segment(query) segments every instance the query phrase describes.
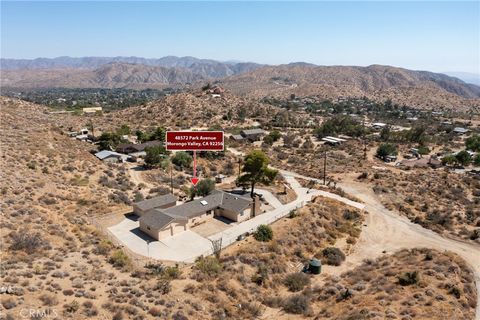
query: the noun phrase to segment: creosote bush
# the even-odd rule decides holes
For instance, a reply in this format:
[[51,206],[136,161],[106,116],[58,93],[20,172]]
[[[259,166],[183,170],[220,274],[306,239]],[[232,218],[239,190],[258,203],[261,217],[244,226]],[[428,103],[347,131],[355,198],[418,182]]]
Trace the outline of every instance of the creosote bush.
[[286,276],[283,283],[290,291],[294,292],[302,290],[304,287],[310,283],[310,278],[307,274],[300,272],[296,273],[293,273]]
[[273,232],[270,226],[266,225],[259,225],[255,233],[254,232],[254,237],[257,241],[266,242],[272,240],[273,236]]
[[335,247],[328,247],[322,250],[322,263],[329,265],[338,266],[345,260],[345,254],[339,249]]

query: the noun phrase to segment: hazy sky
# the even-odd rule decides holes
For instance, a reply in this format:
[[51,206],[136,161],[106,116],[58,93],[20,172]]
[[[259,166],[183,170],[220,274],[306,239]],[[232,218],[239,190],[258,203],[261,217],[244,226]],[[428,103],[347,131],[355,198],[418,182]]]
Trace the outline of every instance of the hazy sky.
[[11,2],[1,1],[1,55],[5,58],[26,58],[68,56],[126,56],[161,57],[166,55],[191,56],[221,60],[236,60],[275,64],[303,61],[324,65],[359,65],[384,64],[416,69],[436,71],[459,71],[480,73],[480,2],[411,2],[193,2]]

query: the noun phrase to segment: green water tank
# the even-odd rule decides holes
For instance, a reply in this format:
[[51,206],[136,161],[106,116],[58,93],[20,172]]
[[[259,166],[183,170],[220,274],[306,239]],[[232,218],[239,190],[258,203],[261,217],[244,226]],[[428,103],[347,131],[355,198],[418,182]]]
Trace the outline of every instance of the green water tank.
[[319,260],[315,259],[311,259],[309,263],[309,266],[308,271],[313,274],[320,274],[321,272],[321,263]]

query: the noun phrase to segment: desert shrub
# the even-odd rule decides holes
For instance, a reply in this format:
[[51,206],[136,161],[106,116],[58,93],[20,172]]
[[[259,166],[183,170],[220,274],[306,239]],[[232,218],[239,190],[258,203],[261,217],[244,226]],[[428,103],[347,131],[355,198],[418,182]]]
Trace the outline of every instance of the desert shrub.
[[113,245],[111,242],[111,241],[103,239],[104,240],[100,241],[94,249],[93,251],[95,254],[102,255],[106,255],[110,252],[113,247]]
[[179,266],[174,266],[170,267],[166,267],[163,269],[161,274],[163,278],[170,279],[178,279],[180,278],[182,273],[180,268],[177,267]]
[[30,254],[35,252],[47,246],[47,242],[41,237],[40,233],[34,233],[24,230],[16,232],[12,232],[10,235],[12,242],[10,249],[15,251],[22,250]]
[[368,172],[364,172],[360,174],[357,178],[357,179],[362,180],[367,178],[368,176]]
[[358,213],[356,211],[352,210],[345,209],[343,213],[343,218],[346,220],[356,220],[360,217]]
[[291,210],[288,215],[288,218],[292,219],[296,217],[297,215],[297,210]]
[[7,298],[3,300],[2,301],[2,305],[6,310],[11,309],[15,307],[16,306],[16,302],[11,298]]
[[171,287],[170,280],[166,279],[160,279],[156,284],[154,288],[156,292],[158,292],[162,294],[167,294],[171,291]]
[[399,275],[398,278],[398,283],[403,286],[406,286],[416,284],[420,281],[420,275],[417,270],[412,272],[405,272]]
[[123,320],[124,316],[123,317],[123,312],[120,310],[118,310],[114,315],[112,319],[113,320]]
[[283,283],[290,291],[294,292],[302,290],[304,287],[310,283],[310,277],[304,273],[300,272],[296,273],[293,273],[286,276]]
[[322,250],[322,263],[329,265],[339,266],[345,259],[345,254],[339,249],[335,247],[328,247]]
[[259,225],[257,228],[256,232],[254,234],[254,238],[258,241],[265,242],[270,241],[273,237],[273,232],[270,226],[266,225]]
[[198,270],[205,275],[209,276],[211,277],[216,276],[221,272],[222,268],[222,266],[219,260],[215,257],[199,257],[196,262],[196,269]]
[[79,303],[75,300],[68,304],[66,304],[64,305],[64,309],[66,313],[73,313],[77,312],[80,306]]
[[252,277],[252,281],[258,285],[262,285],[267,281],[269,277],[268,275],[268,271],[267,267],[263,264],[261,264],[260,266],[259,264],[257,271]]
[[111,256],[109,260],[110,263],[115,267],[119,267],[121,268],[127,266],[130,262],[130,260],[128,256],[121,250],[116,250]]
[[43,305],[46,306],[53,306],[58,304],[58,300],[54,295],[44,294],[39,297],[40,301],[42,301]]
[[310,300],[308,297],[302,294],[295,294],[284,300],[283,305],[283,310],[288,313],[295,314],[302,314],[306,316],[310,314],[312,312]]

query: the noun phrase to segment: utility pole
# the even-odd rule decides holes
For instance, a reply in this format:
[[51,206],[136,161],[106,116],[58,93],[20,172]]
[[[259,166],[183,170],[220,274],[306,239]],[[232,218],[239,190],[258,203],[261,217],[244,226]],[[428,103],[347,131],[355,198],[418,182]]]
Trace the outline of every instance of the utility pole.
[[325,148],[324,155],[324,171],[323,180],[323,184],[326,185],[326,171],[327,155],[327,151]]
[[173,165],[170,161],[170,178],[171,192],[173,195],[173,171],[172,169]]
[[365,117],[363,117],[362,125],[363,127],[363,131],[362,129],[363,135],[362,133],[363,137],[363,143],[364,147],[363,152],[364,150],[363,159],[366,160],[367,158],[367,151],[365,135]]
[[242,161],[240,157],[238,160],[238,175],[237,179],[239,179],[241,174],[241,165]]

